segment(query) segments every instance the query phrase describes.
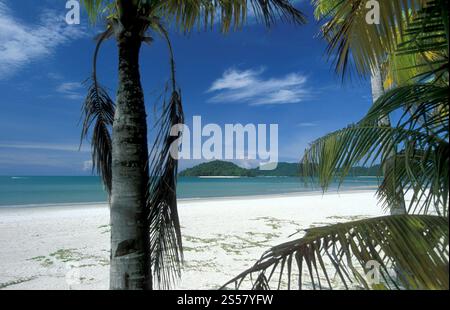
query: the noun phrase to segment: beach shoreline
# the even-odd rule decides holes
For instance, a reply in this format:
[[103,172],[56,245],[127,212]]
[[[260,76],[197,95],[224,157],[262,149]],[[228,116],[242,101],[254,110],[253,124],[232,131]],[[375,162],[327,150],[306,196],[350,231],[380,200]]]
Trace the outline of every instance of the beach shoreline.
[[[181,280],[176,287],[182,289],[215,289],[255,262],[263,252],[272,246],[301,237],[305,229],[346,221],[378,216],[384,214],[376,199],[374,190],[306,195],[304,193],[249,197],[182,199],[178,201],[185,256],[185,263]],[[108,208],[106,203],[92,204],[0,208],[0,289],[107,289],[109,280],[109,252],[110,232]]]
[[[372,186],[361,186],[359,190],[357,186],[350,189],[344,189],[337,191],[328,191],[324,192],[320,190],[303,191],[283,193],[271,194],[249,195],[241,195],[212,197],[184,198],[178,198],[176,202],[181,203],[200,202],[209,201],[207,202],[221,201],[244,200],[251,200],[277,198],[289,197],[310,196],[319,196],[336,195],[360,193],[372,193],[376,187]],[[105,201],[94,201],[90,202],[79,202],[57,203],[20,204],[12,205],[0,205],[0,212],[3,210],[22,208],[30,209],[35,208],[55,208],[68,207],[66,208],[79,207],[106,206],[109,204]]]

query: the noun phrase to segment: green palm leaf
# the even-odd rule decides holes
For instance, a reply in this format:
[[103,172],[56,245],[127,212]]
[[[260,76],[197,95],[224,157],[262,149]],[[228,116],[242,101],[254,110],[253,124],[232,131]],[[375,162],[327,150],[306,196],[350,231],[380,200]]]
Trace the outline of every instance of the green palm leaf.
[[[307,230],[303,238],[276,246],[267,251],[253,266],[225,284],[222,288],[273,289],[360,289],[449,289],[448,258],[448,218],[434,216],[396,215],[338,224]],[[375,272],[370,274],[368,268]],[[377,271],[379,276],[377,281]]]
[[434,83],[420,84],[415,83],[411,85],[399,87],[387,92],[376,101],[369,110],[361,122],[369,123],[376,120],[380,117],[390,114],[400,109],[403,114],[398,122],[398,126],[413,128],[420,125],[423,130],[427,126],[431,128],[439,126],[445,128],[448,123],[448,86],[443,87],[434,85]]
[[437,214],[443,216],[448,216],[448,212],[449,182],[448,178],[449,160],[449,153],[448,144],[442,146],[431,152],[424,152],[413,148],[413,143],[411,149],[399,154],[390,160],[394,162],[386,172],[377,193],[379,199],[383,202],[383,206],[388,209],[390,205],[395,205],[397,197],[394,190],[398,188],[398,184],[402,184],[405,192],[412,192],[410,203],[407,211],[410,214]]
[[323,36],[329,41],[328,54],[332,55],[336,54],[335,65],[337,72],[344,73],[352,66],[360,74],[364,75],[369,74],[377,69],[381,60],[385,58],[387,53],[394,52],[405,34],[403,26],[409,23],[414,15],[427,4],[428,0],[415,0],[411,1],[397,0],[378,0],[380,11],[380,24],[371,24],[366,21],[368,10],[366,6],[367,0],[313,0],[316,17],[325,21],[322,31]]
[[[220,24],[222,31],[228,32],[233,25],[235,29],[245,23],[250,7],[257,19],[262,21],[268,26],[272,25],[278,19],[282,19],[286,21],[300,24],[304,24],[306,21],[304,14],[294,7],[290,0],[285,0],[134,0],[134,4],[137,8],[139,16],[150,18],[157,17],[161,18],[169,23],[173,23],[180,29],[186,31],[190,31],[196,26],[204,27],[213,26],[218,20]],[[99,17],[99,12],[111,19],[118,19],[121,13],[123,4],[123,0],[83,0],[91,21],[96,21]]]
[[[394,89],[388,92],[377,100],[364,118],[358,123],[325,136],[313,142],[306,151],[302,160],[305,176],[316,178],[325,191],[334,179],[342,183],[352,167],[363,165],[372,165],[379,162],[384,166],[388,165],[389,169],[385,169],[384,180],[378,194],[386,206],[393,205],[397,202],[398,196],[394,191],[401,185],[406,193],[411,191],[413,195],[409,211],[416,210],[429,211],[431,206],[433,211],[443,214],[447,214],[448,197],[449,133],[448,87],[439,87],[432,84],[415,84]],[[401,114],[395,127],[377,125],[378,120],[397,111]],[[398,154],[387,158],[382,154]]]

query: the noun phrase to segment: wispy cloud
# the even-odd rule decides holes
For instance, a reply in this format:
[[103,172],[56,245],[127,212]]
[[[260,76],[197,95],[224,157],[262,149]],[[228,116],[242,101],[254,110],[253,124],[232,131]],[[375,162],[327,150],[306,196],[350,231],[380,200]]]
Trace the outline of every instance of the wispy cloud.
[[19,149],[25,149],[34,150],[32,149],[41,150],[63,151],[70,152],[79,152],[77,151],[85,152],[89,152],[89,148],[87,146],[83,146],[80,150],[78,145],[74,144],[67,144],[45,143],[23,142],[3,143],[0,142],[0,148]]
[[296,73],[292,73],[279,77],[263,78],[264,69],[251,69],[242,71],[237,69],[232,68],[227,70],[223,73],[222,77],[213,82],[211,86],[208,90],[208,93],[214,93],[213,97],[209,99],[210,102],[221,103],[230,103],[237,102],[246,103],[252,105],[265,105],[276,104],[299,103],[311,97],[311,93],[306,87],[307,77]]
[[59,85],[57,89],[57,92],[64,96],[65,98],[75,100],[79,100],[83,98],[83,96],[80,92],[83,88],[82,84],[78,82],[67,82]]
[[298,122],[297,127],[315,127],[319,125],[315,122],[301,122],[303,123],[299,123]]
[[33,25],[27,24],[16,18],[3,0],[0,0],[0,79],[7,77],[14,73],[27,64],[43,57],[51,55],[57,47],[74,39],[82,37],[85,33],[85,29],[79,25],[67,25],[64,20],[64,16],[58,12],[51,11],[47,10],[42,12],[39,23]]

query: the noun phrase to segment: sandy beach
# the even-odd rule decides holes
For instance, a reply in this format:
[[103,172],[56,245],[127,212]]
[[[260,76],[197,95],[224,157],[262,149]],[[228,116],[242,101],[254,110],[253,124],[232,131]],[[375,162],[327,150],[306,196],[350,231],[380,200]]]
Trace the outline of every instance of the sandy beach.
[[[383,215],[383,211],[377,203],[374,190],[362,192],[345,192],[338,194],[297,194],[269,196],[214,199],[179,200],[179,210],[184,243],[185,263],[182,278],[176,287],[182,289],[214,289],[253,264],[265,250],[274,245],[293,239],[301,237],[304,229],[335,223]],[[0,208],[0,289],[108,289],[109,265],[109,213],[107,204],[85,204],[83,205],[59,205],[31,207]]]

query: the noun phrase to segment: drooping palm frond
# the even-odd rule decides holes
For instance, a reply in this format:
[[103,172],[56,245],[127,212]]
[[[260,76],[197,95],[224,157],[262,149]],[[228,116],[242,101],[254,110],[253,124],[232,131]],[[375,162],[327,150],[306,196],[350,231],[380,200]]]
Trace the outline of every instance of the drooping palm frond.
[[[412,128],[421,124],[422,130],[426,127],[430,128],[439,127],[443,128],[442,134],[449,131],[445,129],[445,123],[448,122],[448,107],[446,103],[448,102],[448,86],[435,86],[434,83],[417,83],[396,88],[387,92],[376,101],[371,107],[363,119],[364,122],[376,121],[380,116],[388,115],[397,110],[402,110],[403,114],[397,125],[404,127],[408,126]],[[423,123],[426,118],[426,124]]]
[[405,29],[403,37],[395,52],[389,53],[385,64],[387,75],[387,85],[392,83],[397,86],[423,81],[432,78],[438,82],[448,82],[448,0],[435,0],[428,2],[426,6],[415,15],[409,25],[405,25]]
[[97,59],[100,47],[103,41],[113,34],[110,28],[99,36],[93,59],[93,72],[89,82],[90,83],[85,101],[82,108],[82,112],[84,116],[81,140],[86,139],[92,127],[91,147],[92,149],[92,155],[93,171],[96,170],[97,174],[101,176],[104,185],[108,193],[111,194],[112,176],[111,166],[112,162],[112,144],[110,132],[113,123],[115,108],[112,100],[105,89],[100,86],[97,77]]
[[399,183],[404,185],[404,193],[412,193],[410,203],[407,212],[410,214],[436,214],[442,216],[448,216],[448,209],[449,185],[448,181],[449,157],[448,143],[447,145],[441,145],[432,152],[425,153],[421,150],[408,150],[401,153],[390,159],[393,163],[386,172],[377,193],[379,200],[383,202],[383,207],[387,208],[398,203],[397,198],[394,192]]
[[[415,208],[419,202],[443,201],[444,211],[448,197],[448,191],[444,190],[448,185],[446,166],[448,162],[449,117],[448,100],[448,85],[438,86],[433,80],[428,83],[418,83],[396,88],[387,92],[374,103],[364,118],[358,123],[342,130],[337,131],[315,141],[305,153],[303,160],[306,175],[317,177],[324,190],[328,187],[329,183],[337,177],[342,182],[352,167],[362,164],[372,164],[379,161],[385,164],[389,161],[391,171],[385,174],[387,178],[380,189],[379,196],[385,202],[392,204],[396,198],[389,189],[398,188],[399,184],[406,187],[406,192],[410,191],[419,194],[415,191],[420,189],[422,200],[412,199],[410,209]],[[394,113],[400,114],[397,123],[392,126],[382,126],[376,122],[381,119]],[[400,153],[394,158],[385,158],[382,154],[395,154]]]
[[173,16],[179,28],[188,31],[192,30],[196,25],[205,27],[212,26],[219,20],[222,31],[228,32],[232,26],[236,28],[244,23],[251,8],[256,18],[263,21],[268,26],[272,25],[278,19],[300,24],[304,24],[306,21],[304,14],[294,7],[294,5],[288,0],[203,0],[195,1],[170,0],[166,1],[161,1],[161,16],[166,17],[171,21]]
[[[196,26],[204,27],[213,26],[219,21],[222,31],[228,32],[231,27],[237,28],[244,23],[249,12],[268,26],[273,25],[278,19],[299,24],[303,24],[307,21],[305,15],[300,11],[288,0],[136,0],[134,4],[139,13],[139,17],[152,18],[156,17],[164,19],[169,23],[174,22],[178,28],[186,31],[190,31]],[[100,14],[104,15],[108,18],[119,18],[122,4],[120,0],[83,0],[91,21],[95,22],[98,18]]]
[[[388,115],[393,112],[400,109],[403,113],[398,122],[397,128],[412,129],[423,133],[433,140],[427,139],[416,139],[412,137],[404,140],[401,146],[403,150],[393,158],[385,159],[393,163],[390,170],[386,171],[382,185],[379,190],[378,195],[387,205],[394,203],[395,198],[391,190],[398,184],[405,185],[405,191],[414,193],[410,205],[409,212],[428,213],[430,210],[444,216],[448,214],[448,199],[449,152],[449,122],[448,95],[448,87],[441,87],[433,85],[434,84],[416,84],[397,88],[383,96],[371,108],[365,118],[366,122],[375,119],[381,115]],[[399,139],[394,142],[400,143]]]
[[449,251],[448,236],[448,218],[435,216],[413,215],[395,215],[332,225],[331,226],[309,229],[303,238],[276,246],[264,253],[259,261],[253,266],[225,284],[222,288],[247,289],[449,289],[448,258]]
[[177,209],[176,190],[178,162],[171,154],[171,149],[172,145],[179,137],[171,136],[170,133],[172,126],[183,123],[183,114],[180,95],[177,91],[174,91],[168,104],[164,109],[163,114],[159,120],[160,124],[160,128],[154,145],[150,153],[150,182],[148,192],[147,204],[149,209],[150,227],[151,260],[155,277],[154,278],[161,288],[168,288],[180,275],[181,264],[183,258],[181,232]]
[[416,13],[427,4],[428,0],[414,0],[410,1],[398,0],[378,0],[380,17],[380,24],[369,24],[366,19],[369,10],[365,5],[369,2],[365,0],[313,0],[316,18],[326,20],[322,30],[323,36],[329,41],[328,52],[330,56],[338,56],[334,58],[336,71],[341,73],[347,72],[351,66],[361,75],[369,74],[376,70],[381,60],[385,58],[387,53],[395,51],[404,34],[403,25],[408,24]]
[[149,211],[151,261],[154,278],[159,287],[165,289],[170,288],[171,284],[179,278],[183,259],[181,231],[177,208],[176,189],[178,169],[178,147],[177,140],[182,137],[180,132],[177,136],[172,135],[172,127],[184,124],[184,117],[180,90],[176,88],[174,56],[171,43],[167,32],[161,24],[155,24],[167,43],[170,55],[171,77],[171,96],[168,104],[164,103],[161,116],[155,125],[158,129],[154,143],[150,152],[149,171],[149,184],[147,194],[147,207]]
[[[411,192],[422,199],[412,199],[409,209],[416,209],[420,204],[429,205],[433,201],[441,201],[441,204],[433,204],[433,211],[439,210],[444,214],[448,214],[447,204],[448,198],[448,176],[449,154],[448,131],[448,111],[433,117],[429,115],[425,123],[422,119],[434,103],[428,101],[427,104],[419,105],[412,114],[405,114],[408,120],[395,127],[372,125],[381,114],[374,113],[376,109],[372,110],[368,118],[360,123],[330,134],[314,142],[305,152],[303,159],[304,175],[310,177],[316,177],[322,188],[326,190],[331,182],[337,179],[341,184],[354,166],[370,165],[380,162],[389,166],[385,174],[385,180],[379,190],[379,196],[387,205],[391,205],[397,200],[394,191],[400,183],[404,188],[405,193]],[[387,111],[390,101],[386,101],[386,105],[375,106],[381,110]],[[384,158],[382,154],[398,153],[394,158]],[[389,97],[390,92],[380,99]],[[398,152],[392,152],[398,148]]]
[[[329,183],[336,177],[342,181],[353,166],[360,164],[364,165],[371,164],[380,159],[385,152],[391,152],[394,145],[405,143],[409,141],[415,141],[416,147],[431,148],[436,147],[441,143],[446,143],[442,139],[436,136],[430,136],[425,133],[415,129],[381,126],[362,122],[337,131],[329,134],[313,142],[306,151],[302,161],[304,165],[304,170],[305,176],[310,176],[319,177],[319,182],[324,189],[327,189]],[[395,143],[389,143],[393,137]]]
[[304,14],[298,10],[287,0],[254,0],[250,2],[255,13],[257,18],[263,19],[266,25],[269,26],[276,22],[277,17],[278,18],[295,23],[302,24],[306,23],[306,18]]
[[104,89],[94,83],[92,83],[89,88],[88,93],[83,108],[84,117],[82,133],[82,139],[87,138],[90,128],[93,126],[91,141],[92,155],[93,170],[96,170],[97,174],[101,176],[104,185],[109,194],[111,193],[111,180],[112,176],[111,171],[111,158],[112,148],[110,132],[114,116],[114,104]]
[[423,53],[436,52],[440,53],[444,51],[448,51],[448,37],[449,33],[448,24],[448,0],[429,0],[424,7],[417,11],[410,22],[405,28],[401,43],[397,47],[397,53]]

